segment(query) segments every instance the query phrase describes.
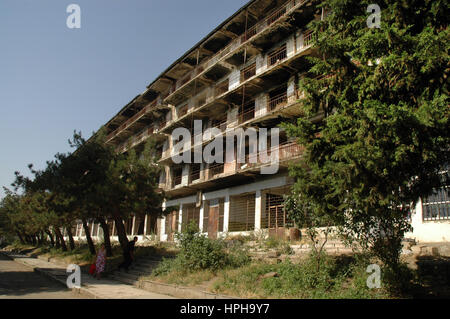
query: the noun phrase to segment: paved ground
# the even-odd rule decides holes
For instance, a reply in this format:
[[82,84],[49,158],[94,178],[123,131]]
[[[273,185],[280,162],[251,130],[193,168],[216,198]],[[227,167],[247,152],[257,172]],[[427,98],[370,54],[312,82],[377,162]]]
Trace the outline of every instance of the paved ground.
[[[44,260],[20,255],[10,255],[15,261],[9,260],[0,253],[0,298],[12,298],[19,296],[25,295],[25,298],[87,298],[110,299],[173,299],[173,297],[162,294],[150,292],[112,280],[104,279],[98,280],[93,278],[87,274],[82,273],[80,294],[74,293],[65,288],[65,283],[67,278],[66,267],[65,265],[48,262]],[[50,276],[56,279],[53,282],[44,276]],[[34,269],[42,274],[37,274],[32,270]],[[28,294],[38,294],[28,297]]]
[[13,261],[6,257],[0,254],[0,299],[8,298],[9,299],[15,298],[38,299],[64,299],[83,298],[83,295],[75,294],[66,288],[61,284],[34,272],[32,268]]

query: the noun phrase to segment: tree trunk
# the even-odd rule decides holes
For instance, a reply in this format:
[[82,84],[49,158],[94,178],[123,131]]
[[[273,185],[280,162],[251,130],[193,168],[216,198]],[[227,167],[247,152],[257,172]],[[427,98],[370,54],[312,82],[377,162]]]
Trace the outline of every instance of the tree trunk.
[[108,257],[111,257],[112,255],[112,250],[111,246],[109,229],[108,225],[104,218],[100,218],[98,219],[103,231],[104,241],[106,252]]
[[51,246],[54,247],[55,245],[54,239],[52,234],[50,230],[45,230],[45,232],[48,236],[49,237]]
[[67,232],[69,239],[69,241],[70,249],[73,250],[75,249],[75,244],[72,232],[71,226],[70,224],[67,228]]
[[43,242],[42,243],[42,239],[40,235],[41,234],[36,234],[35,238],[36,237],[37,238],[37,242],[38,246],[42,246]]
[[20,233],[21,232],[17,232],[17,236],[18,236],[21,243],[21,244],[25,244],[25,241],[23,237]]
[[82,219],[83,227],[85,231],[85,234],[87,242],[90,252],[92,255],[96,255],[96,252],[94,244],[92,239],[91,236],[90,232],[86,219]]
[[58,236],[57,235],[55,229],[55,227],[53,227],[54,236],[55,240],[55,247],[56,249],[60,249],[61,247],[61,243]]
[[123,250],[127,247],[128,243],[128,236],[127,238],[125,227],[121,218],[116,216],[114,218],[118,236],[119,240],[120,243]]
[[63,251],[67,251],[67,247],[63,236],[59,228],[60,227],[55,227],[55,231],[57,238],[58,239],[59,239],[61,247]]

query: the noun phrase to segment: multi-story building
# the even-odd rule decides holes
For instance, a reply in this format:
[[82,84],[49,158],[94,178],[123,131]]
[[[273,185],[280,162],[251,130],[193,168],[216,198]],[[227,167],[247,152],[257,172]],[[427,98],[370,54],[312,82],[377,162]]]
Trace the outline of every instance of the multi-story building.
[[[142,220],[130,219],[126,224],[128,234],[147,235],[154,231],[163,240],[172,240],[175,231],[180,230],[182,225],[194,221],[202,231],[212,237],[230,234],[262,230],[270,233],[285,234],[290,224],[284,208],[283,195],[288,193],[293,182],[288,176],[287,165],[301,155],[302,148],[287,137],[282,129],[279,134],[279,143],[273,143],[270,133],[266,140],[269,146],[269,154],[278,154],[279,167],[275,174],[262,174],[260,168],[268,165],[258,153],[253,153],[250,138],[242,139],[234,144],[234,158],[230,161],[225,158],[226,141],[221,142],[225,151],[215,150],[214,157],[223,159],[223,163],[208,163],[204,160],[195,160],[194,152],[204,151],[216,136],[251,128],[260,133],[265,128],[271,129],[286,121],[292,121],[301,114],[300,102],[303,94],[297,87],[298,80],[309,70],[306,56],[316,54],[310,43],[315,35],[306,27],[312,19],[323,19],[326,13],[307,0],[252,0],[230,17],[176,61],[151,83],[144,92],[136,97],[105,125],[109,133],[106,142],[116,145],[119,152],[126,152],[131,146],[139,151],[149,137],[157,141],[157,152],[162,171],[159,182],[168,197],[165,205],[178,205],[180,210],[159,220],[150,220],[148,216]],[[188,139],[182,139],[184,148],[179,150],[180,141],[171,133],[178,128],[186,128],[192,136]],[[191,162],[174,163],[173,157],[188,150],[192,151]],[[237,149],[245,150],[245,163],[237,160]],[[194,130],[194,124],[201,119],[201,134]],[[449,219],[449,211],[443,218]],[[114,235],[114,224],[110,226]],[[206,129],[216,128],[215,132]]]

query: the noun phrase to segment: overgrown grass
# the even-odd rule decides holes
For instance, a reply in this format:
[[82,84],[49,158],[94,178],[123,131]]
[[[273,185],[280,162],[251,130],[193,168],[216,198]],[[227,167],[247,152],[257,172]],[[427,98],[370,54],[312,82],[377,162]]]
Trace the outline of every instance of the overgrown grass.
[[[333,257],[324,255],[318,271],[316,260],[312,255],[297,264],[292,263],[289,259],[279,264],[270,264],[262,262],[256,262],[240,268],[224,272],[215,282],[212,288],[215,292],[239,296],[246,298],[361,298],[386,298],[390,297],[386,289],[369,289],[366,284],[367,275],[365,271],[367,266],[367,259],[351,257]],[[265,279],[263,275],[273,273]]]

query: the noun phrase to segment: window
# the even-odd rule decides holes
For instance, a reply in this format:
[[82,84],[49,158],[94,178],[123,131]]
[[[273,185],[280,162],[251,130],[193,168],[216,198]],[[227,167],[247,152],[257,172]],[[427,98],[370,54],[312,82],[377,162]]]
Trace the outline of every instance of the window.
[[255,218],[255,193],[250,195],[246,195],[231,197],[230,204],[229,226],[228,231],[249,231],[254,230]]
[[424,221],[433,220],[450,220],[450,186],[448,185],[435,190],[431,195],[430,195],[422,200],[423,219]]

